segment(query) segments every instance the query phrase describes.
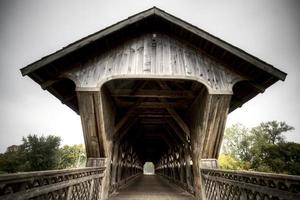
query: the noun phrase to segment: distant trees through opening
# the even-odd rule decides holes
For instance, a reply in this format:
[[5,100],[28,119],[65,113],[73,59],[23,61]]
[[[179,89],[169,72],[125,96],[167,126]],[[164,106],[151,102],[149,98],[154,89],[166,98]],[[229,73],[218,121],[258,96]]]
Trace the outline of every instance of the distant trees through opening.
[[143,171],[144,175],[154,175],[155,174],[154,165],[152,162],[145,162],[144,166],[143,167]]

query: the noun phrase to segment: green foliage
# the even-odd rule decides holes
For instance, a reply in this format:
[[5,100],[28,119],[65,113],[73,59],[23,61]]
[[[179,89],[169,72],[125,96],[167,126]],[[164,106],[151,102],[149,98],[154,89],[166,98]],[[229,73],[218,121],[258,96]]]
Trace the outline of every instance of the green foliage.
[[218,163],[221,168],[224,169],[228,169],[237,170],[242,169],[241,166],[241,165],[240,161],[228,154],[221,154],[219,157]]
[[21,151],[17,150],[19,151],[10,151],[5,153],[0,156],[0,171],[10,173],[12,173],[20,171],[24,171],[26,167],[26,163],[24,159],[24,157]]
[[69,168],[82,167],[85,165],[86,159],[84,146],[81,144],[79,145],[74,145],[72,146],[66,145],[59,149],[59,159],[60,157],[59,164],[59,168],[62,169]]
[[251,159],[251,155],[249,151],[249,146],[251,145],[250,134],[249,136],[249,131],[246,127],[241,124],[235,124],[231,127],[226,129],[225,132],[222,147],[222,152],[227,155],[229,155],[233,158],[237,160],[245,160],[249,161]]
[[236,169],[253,170],[267,172],[271,172],[293,174],[300,175],[300,144],[288,142],[286,142],[283,133],[295,129],[284,122],[271,121],[271,122],[262,123],[258,126],[253,128],[250,130],[240,124],[236,124],[225,130],[224,139],[222,147],[222,153],[219,160],[220,166],[225,169]]
[[263,149],[262,159],[262,163],[270,168],[270,170],[279,173],[295,174],[300,175],[300,144],[292,142],[281,142],[276,145],[272,145],[264,146]]
[[288,125],[284,122],[270,121],[271,122],[262,123],[258,126],[252,129],[251,131],[254,136],[258,139],[263,140],[267,144],[275,144],[280,142],[284,142],[285,137],[281,134],[283,133],[292,130],[294,130],[294,128]]
[[23,143],[21,146],[22,151],[24,152],[24,156],[26,160],[28,163],[28,167],[27,171],[38,171],[42,170],[55,169],[58,165],[59,160],[58,158],[59,148],[61,140],[60,137],[50,135],[50,136],[45,137],[43,136],[39,137],[36,135],[30,135],[26,137],[28,138],[23,137]]
[[39,137],[36,135],[30,135],[23,138],[23,142],[17,149],[9,150],[3,154],[0,154],[0,173],[10,173],[26,171],[35,171],[57,169],[71,168],[84,166],[86,158],[85,157],[85,151],[83,145],[76,145],[70,146],[66,145],[61,148],[60,147],[61,138],[56,136],[51,135],[46,137],[44,136]]

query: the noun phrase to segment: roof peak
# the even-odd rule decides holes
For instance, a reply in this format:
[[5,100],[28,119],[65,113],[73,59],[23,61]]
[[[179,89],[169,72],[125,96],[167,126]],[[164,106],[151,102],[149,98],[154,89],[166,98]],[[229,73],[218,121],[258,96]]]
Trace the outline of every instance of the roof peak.
[[167,23],[180,28],[189,34],[193,34],[194,36],[206,41],[222,49],[227,52],[236,56],[241,59],[281,80],[284,80],[287,74],[275,68],[271,65],[257,58],[234,46],[220,39],[197,27],[174,16],[155,6],[153,7],[131,16],[126,19],[121,21],[106,28],[90,35],[67,46],[62,49],[39,60],[21,69],[23,76],[28,75],[33,72],[68,55],[84,47],[89,45],[94,42],[103,38],[107,37],[117,31],[121,31],[134,24],[138,25],[141,21],[146,19],[153,20],[155,19],[149,17],[154,15],[163,20]]

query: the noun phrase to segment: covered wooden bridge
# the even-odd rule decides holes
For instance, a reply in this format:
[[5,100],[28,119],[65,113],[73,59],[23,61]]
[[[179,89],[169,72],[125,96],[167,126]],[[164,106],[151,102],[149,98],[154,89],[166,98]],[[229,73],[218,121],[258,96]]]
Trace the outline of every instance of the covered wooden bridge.
[[[217,169],[217,161],[227,116],[231,112],[279,80],[285,80],[286,74],[270,65],[190,24],[154,7],[80,40],[22,69],[22,74],[28,76],[81,116],[87,156],[87,168],[68,170],[40,172],[2,177],[0,192],[4,199],[30,199],[147,199],[292,199],[299,198],[299,178],[295,177],[249,172],[226,171]],[[143,164],[148,161],[153,162],[155,166],[155,176],[142,176]]]

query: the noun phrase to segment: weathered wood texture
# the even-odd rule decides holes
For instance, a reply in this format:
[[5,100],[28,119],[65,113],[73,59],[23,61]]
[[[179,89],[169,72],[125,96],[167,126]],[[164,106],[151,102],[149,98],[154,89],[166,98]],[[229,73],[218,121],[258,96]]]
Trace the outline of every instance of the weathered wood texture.
[[131,183],[125,188],[120,190],[119,193],[114,194],[109,200],[165,200],[169,199],[176,200],[194,200],[195,198],[190,194],[184,191],[177,186],[169,182],[163,178],[157,175],[150,175],[146,176],[138,177],[135,181]]
[[193,108],[191,127],[192,132],[191,137],[192,156],[193,164],[194,186],[195,194],[197,199],[203,198],[201,174],[200,169],[201,165],[200,164],[201,159],[206,158],[218,158],[218,155],[221,144],[222,139],[226,121],[231,95],[213,95],[205,93],[203,99],[198,99]]
[[0,200],[22,200],[37,199],[50,200],[54,199],[77,200],[99,200],[101,193],[101,181],[103,176],[104,168],[100,168],[86,168],[62,170],[55,170],[34,172],[20,173],[5,175],[0,175]]
[[256,199],[272,199],[289,200],[293,200],[300,199],[300,178],[296,176],[283,175],[257,172],[236,171],[215,169],[210,169],[202,168],[201,171],[203,188],[204,190],[204,200],[227,199],[249,200]]
[[73,80],[76,84],[78,90],[86,90],[99,87],[106,81],[110,79],[117,78],[164,78],[197,80],[205,85],[210,93],[224,93],[228,94],[232,93],[232,85],[243,78],[228,69],[224,66],[200,51],[164,34],[155,32],[152,34],[146,34],[131,40],[107,52],[93,58],[89,59],[89,61],[81,64],[80,66],[65,73],[65,76]]
[[96,158],[105,157],[105,152],[104,148],[105,144],[105,140],[102,139],[104,135],[100,125],[101,121],[100,114],[101,111],[99,97],[100,99],[100,92],[77,92],[77,96],[78,100],[81,119],[84,138],[85,142],[86,152],[88,158]]

